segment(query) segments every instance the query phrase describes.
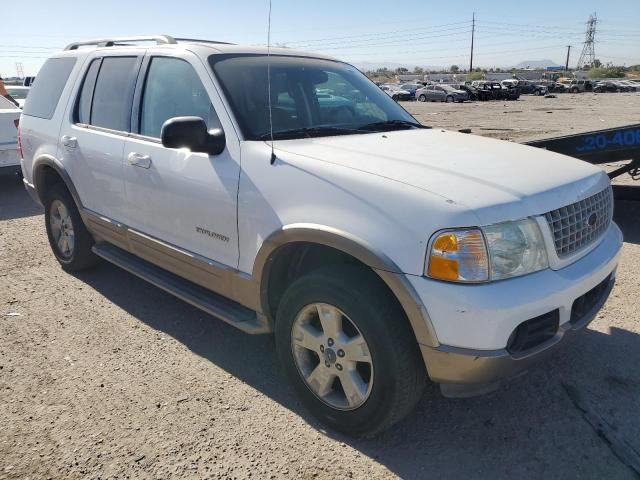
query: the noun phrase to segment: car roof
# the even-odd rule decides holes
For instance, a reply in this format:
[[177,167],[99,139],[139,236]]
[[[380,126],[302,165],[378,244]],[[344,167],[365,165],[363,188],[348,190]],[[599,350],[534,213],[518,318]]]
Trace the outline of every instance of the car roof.
[[74,51],[87,51],[86,47],[93,47],[91,51],[100,50],[112,51],[119,49],[138,47],[149,47],[148,43],[155,43],[155,47],[172,50],[181,49],[195,50],[203,54],[232,54],[283,55],[332,60],[337,59],[318,53],[278,47],[256,46],[239,45],[213,40],[177,38],[167,35],[153,35],[155,36],[131,37],[116,37],[82,41],[71,43],[64,48],[65,52]]

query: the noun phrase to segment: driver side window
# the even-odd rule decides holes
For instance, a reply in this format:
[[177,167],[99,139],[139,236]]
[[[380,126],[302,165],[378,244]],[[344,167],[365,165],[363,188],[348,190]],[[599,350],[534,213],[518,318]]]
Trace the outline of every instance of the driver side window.
[[164,122],[173,117],[186,116],[194,116],[202,118],[207,124],[209,128],[219,128],[220,124],[207,93],[194,68],[187,62],[181,59],[168,57],[154,57],[149,66],[146,77],[140,112],[140,118],[139,133],[147,137],[160,138],[161,129]]

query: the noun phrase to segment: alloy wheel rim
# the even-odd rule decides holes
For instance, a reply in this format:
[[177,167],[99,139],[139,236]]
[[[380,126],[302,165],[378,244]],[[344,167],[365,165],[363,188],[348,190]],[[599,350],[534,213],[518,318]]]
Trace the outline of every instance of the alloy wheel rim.
[[50,222],[51,232],[59,253],[65,258],[70,258],[73,254],[75,243],[75,235],[72,220],[69,212],[66,206],[60,200],[54,200],[51,205],[50,210]]
[[315,396],[330,407],[340,410],[353,410],[362,406],[370,396],[373,384],[373,363],[368,345],[364,337],[353,321],[337,307],[324,303],[314,303],[303,308],[297,315],[292,327],[291,336],[291,344],[294,361],[303,381]]

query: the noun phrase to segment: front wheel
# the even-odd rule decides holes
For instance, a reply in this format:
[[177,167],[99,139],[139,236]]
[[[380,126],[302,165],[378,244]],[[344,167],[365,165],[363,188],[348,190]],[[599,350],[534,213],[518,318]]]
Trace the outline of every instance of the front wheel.
[[449,103],[455,102],[454,101],[454,100],[453,96],[447,96],[446,98],[446,102]]
[[418,101],[422,102],[426,102],[427,99],[425,95],[421,95],[418,97]]
[[535,90],[534,92],[534,96],[540,96],[541,94],[542,93],[538,90]]
[[334,266],[321,269],[306,275],[294,282],[285,293],[278,309],[276,321],[276,342],[279,359],[306,407],[316,417],[336,430],[349,434],[371,436],[385,430],[410,412],[421,396],[426,378],[426,373],[417,343],[401,309],[372,271],[356,266]]

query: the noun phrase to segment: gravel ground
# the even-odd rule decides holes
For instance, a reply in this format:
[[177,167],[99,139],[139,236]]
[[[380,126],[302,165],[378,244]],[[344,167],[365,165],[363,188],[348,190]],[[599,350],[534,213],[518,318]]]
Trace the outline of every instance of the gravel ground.
[[[356,440],[324,431],[301,407],[278,367],[271,336],[247,336],[107,263],[79,276],[63,273],[48,250],[41,211],[31,201],[16,178],[0,177],[0,478],[283,478],[324,479],[351,478],[634,479],[640,478],[640,327],[637,314],[640,279],[640,203],[619,202],[616,216],[626,238],[616,287],[609,301],[592,325],[544,364],[493,394],[473,399],[446,400],[430,385],[414,414],[375,440]],[[450,128],[470,127],[479,132],[502,137],[498,131],[479,130],[505,124],[516,130],[504,135],[519,139],[579,130],[640,121],[640,95],[585,95],[586,100],[570,94],[556,99],[526,98],[519,102],[459,105],[409,104],[425,123]],[[523,112],[504,116],[502,112],[527,109],[532,111],[528,123]],[[550,104],[555,115],[545,113]]]

